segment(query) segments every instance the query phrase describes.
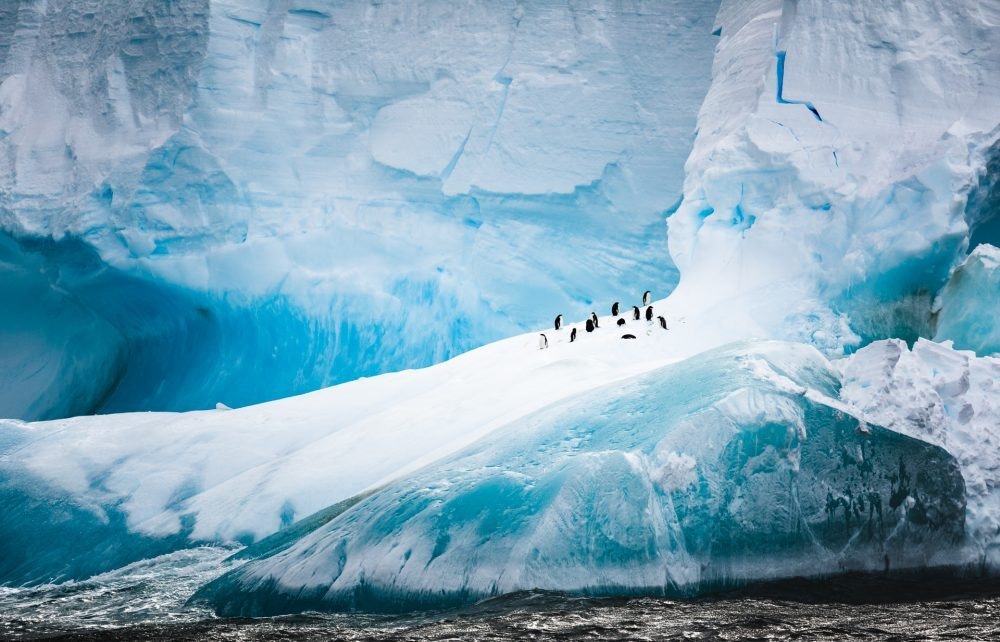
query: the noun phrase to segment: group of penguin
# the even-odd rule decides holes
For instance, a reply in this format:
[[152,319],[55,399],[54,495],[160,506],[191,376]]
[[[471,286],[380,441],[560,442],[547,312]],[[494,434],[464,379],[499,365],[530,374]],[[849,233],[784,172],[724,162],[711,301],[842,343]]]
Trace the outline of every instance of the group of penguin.
[[[642,298],[642,304],[646,307],[644,315],[647,322],[652,322],[654,316],[653,308],[650,304],[651,292],[646,290]],[[595,312],[591,312],[590,318],[586,319],[585,329],[589,334],[599,328],[598,318]],[[626,319],[619,317],[620,311],[619,301],[612,304],[611,311],[613,317],[617,317],[617,326],[622,327],[626,325]],[[545,333],[541,333],[539,339],[539,349],[544,349],[548,347],[548,339]],[[634,321],[640,320],[643,314],[638,306],[633,306],[632,316]],[[563,315],[559,314],[555,319],[554,326],[556,331],[562,329]],[[664,331],[669,329],[665,318],[661,315],[656,317],[660,326]],[[577,327],[572,327],[570,334],[570,344],[576,340]],[[620,337],[625,340],[636,339],[635,334],[627,333]]]

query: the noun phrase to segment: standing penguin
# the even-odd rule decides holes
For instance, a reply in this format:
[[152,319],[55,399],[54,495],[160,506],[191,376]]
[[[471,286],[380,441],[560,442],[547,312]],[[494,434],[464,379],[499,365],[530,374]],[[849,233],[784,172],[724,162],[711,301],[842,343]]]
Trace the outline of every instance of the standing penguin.
[[571,331],[570,336],[570,342],[574,342],[577,334],[577,330],[574,326]]
[[619,318],[617,321],[617,325],[620,327],[626,325],[626,320],[623,318]]
[[641,315],[640,310],[637,306],[633,306],[633,316],[634,320],[639,320]]
[[595,312],[592,311],[591,315],[591,319],[593,323],[595,329],[599,327],[599,323],[598,318]]
[[653,315],[653,308],[652,306],[648,306],[645,312],[645,319],[648,321],[652,321]]
[[546,335],[543,333],[541,333],[539,339],[539,349],[546,349],[548,346],[548,341]]
[[619,314],[619,302],[615,301],[612,305],[611,310],[612,315],[616,318]]
[[669,329],[667,325],[666,319],[662,316],[658,316],[659,323],[662,329],[667,330]]
[[647,290],[647,291],[644,292],[642,300],[643,304],[643,305],[647,305],[650,303],[651,297],[651,292]]
[[563,315],[559,314],[555,319],[554,324],[555,330],[559,330],[561,328]]
[[594,323],[591,319],[587,319],[586,322],[585,328],[588,333],[593,332],[595,328]]

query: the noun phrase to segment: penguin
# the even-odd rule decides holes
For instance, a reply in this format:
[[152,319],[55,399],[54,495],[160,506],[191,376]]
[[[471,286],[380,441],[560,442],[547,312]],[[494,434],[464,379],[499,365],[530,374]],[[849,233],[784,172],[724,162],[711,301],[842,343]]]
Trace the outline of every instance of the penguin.
[[541,333],[539,339],[539,349],[546,349],[548,346],[548,341],[546,335],[543,333]]
[[574,326],[571,331],[570,336],[570,342],[574,342],[577,334],[577,330]]
[[615,301],[612,305],[611,310],[612,315],[616,318],[619,314],[619,302]]
[[658,316],[659,323],[662,329],[667,330],[669,329],[667,325],[666,319],[662,316]]
[[637,306],[633,306],[633,316],[634,320],[639,320],[641,315],[640,310]]
[[600,327],[599,326],[599,322],[598,317],[595,312],[592,311],[591,315],[591,319],[593,323],[595,329]]
[[586,332],[590,333],[594,331],[595,327],[594,323],[591,319],[587,319],[586,321],[586,325],[585,326]]
[[644,292],[642,300],[643,304],[643,305],[647,305],[650,303],[651,297],[651,292],[647,290],[647,291]]
[[645,319],[648,321],[652,321],[653,315],[653,308],[652,306],[648,306],[645,312]]
[[625,319],[623,318],[619,318],[617,321],[617,325],[620,327],[625,325],[626,323]]
[[563,316],[564,315],[560,314],[555,318],[554,324],[555,330],[559,331],[562,325],[562,320]]
[[636,336],[632,334],[623,334],[621,337],[621,339],[636,339]]

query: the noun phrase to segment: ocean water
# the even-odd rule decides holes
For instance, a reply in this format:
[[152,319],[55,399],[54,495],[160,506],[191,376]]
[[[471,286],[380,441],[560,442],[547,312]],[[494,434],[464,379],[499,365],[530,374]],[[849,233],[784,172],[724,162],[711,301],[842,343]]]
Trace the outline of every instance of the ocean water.
[[652,598],[587,598],[540,592],[517,593],[454,610],[390,616],[359,614],[308,614],[256,619],[223,619],[200,607],[184,606],[196,587],[232,566],[224,561],[234,549],[201,548],[166,555],[84,581],[36,587],[0,589],[0,638],[15,640],[431,640],[1000,640],[1000,587],[995,582],[941,577],[910,586],[895,580],[890,587],[877,579],[861,578],[833,581],[791,581],[695,600]]

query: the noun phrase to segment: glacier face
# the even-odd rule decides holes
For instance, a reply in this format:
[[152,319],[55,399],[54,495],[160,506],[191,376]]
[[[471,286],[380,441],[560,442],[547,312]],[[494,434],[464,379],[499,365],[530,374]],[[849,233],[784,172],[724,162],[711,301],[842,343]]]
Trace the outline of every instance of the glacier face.
[[194,599],[210,601],[222,615],[257,615],[308,609],[404,609],[462,603],[517,590],[544,589],[603,594],[683,594],[751,580],[856,570],[921,567],[951,562],[964,535],[965,487],[955,459],[941,448],[859,420],[838,402],[839,375],[815,349],[795,344],[761,343],[718,349],[546,408],[500,429],[462,451],[365,497],[300,539],[207,585]]
[[970,228],[989,242],[996,209],[996,142],[1000,134],[1000,42],[996,39],[1000,10],[996,3],[902,2],[753,0],[723,3],[715,23],[720,39],[713,66],[713,82],[699,113],[699,133],[687,165],[683,203],[669,219],[669,247],[682,278],[670,301],[674,310],[701,310],[705,318],[720,319],[724,336],[767,336],[809,342],[835,356],[877,338],[933,336],[932,301],[968,248]]
[[[0,357],[5,389],[0,415],[41,418],[108,410],[204,408],[220,401],[232,406],[284,396],[363,376],[436,362],[479,344],[548,321],[554,310],[583,315],[595,301],[650,287],[664,293],[677,279],[665,249],[662,213],[678,200],[698,106],[708,86],[716,2],[544,3],[259,1],[235,0],[36,2],[20,0],[0,8],[0,230],[5,248],[1,276],[45,265],[44,277],[0,313],[0,328],[14,330],[49,316],[34,341],[41,349]],[[95,326],[81,334],[40,303],[54,299],[72,300]],[[104,278],[135,280],[137,301],[92,296]],[[75,335],[89,337],[81,358],[64,358]],[[53,246],[68,240],[86,261]],[[177,367],[192,360],[205,375]],[[91,273],[79,274],[80,262],[91,262]]]

